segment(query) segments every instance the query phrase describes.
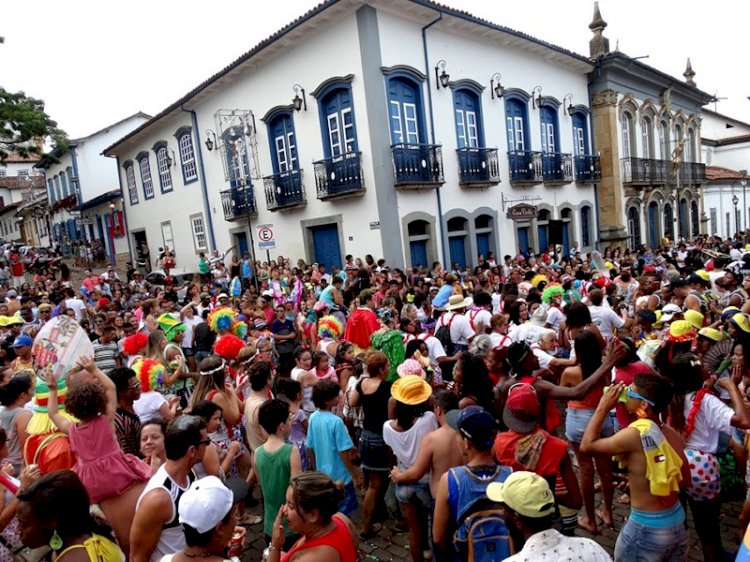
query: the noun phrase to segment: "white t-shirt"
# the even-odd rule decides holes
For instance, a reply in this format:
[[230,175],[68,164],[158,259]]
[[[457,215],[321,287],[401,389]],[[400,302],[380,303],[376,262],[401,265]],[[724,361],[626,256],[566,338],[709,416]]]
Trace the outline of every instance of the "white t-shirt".
[[541,369],[549,369],[551,362],[554,358],[554,357],[543,350],[537,345],[532,345],[532,352],[537,358]]
[[[686,442],[685,448],[706,453],[716,453],[720,433],[732,433],[731,420],[735,412],[714,395],[705,394],[701,402],[700,409],[695,419],[694,428]],[[684,412],[686,423],[692,407],[695,393],[691,393],[685,397]]]
[[480,324],[484,324],[484,327],[489,328],[491,323],[492,313],[484,308],[480,310],[470,310],[466,312],[464,316],[468,321],[470,326],[475,332]]
[[501,293],[494,293],[491,295],[492,301],[492,310],[493,314],[501,313],[502,297]]
[[144,423],[156,417],[161,417],[159,412],[162,404],[166,402],[164,396],[157,391],[151,391],[147,392],[143,392],[140,398],[133,403],[133,407],[141,422]]
[[424,342],[427,346],[431,367],[436,375],[441,375],[441,370],[439,364],[439,359],[447,356],[447,355],[441,342],[434,336],[427,334],[421,334],[416,337]]
[[559,332],[560,324],[565,321],[566,317],[564,313],[560,309],[556,307],[549,307],[547,313],[547,324],[549,324],[551,329],[556,330],[554,331]]
[[85,309],[85,305],[83,301],[77,298],[65,299],[65,307],[75,311],[75,316],[76,320],[80,321],[83,317],[83,312]]
[[442,325],[450,325],[450,333],[452,344],[463,345],[468,345],[468,340],[474,336],[475,332],[471,327],[466,317],[456,312],[445,312],[439,319],[435,328],[436,332]]
[[589,308],[592,321],[598,328],[602,336],[608,339],[613,337],[617,329],[621,328],[624,324],[624,320],[610,308],[606,308],[603,306],[597,306],[591,305]]
[[182,320],[186,327],[181,345],[182,348],[192,348],[193,344],[193,331],[195,326],[202,323],[202,319],[194,315],[192,318],[187,318],[187,317]]
[[508,335],[501,334],[493,331],[489,335],[490,339],[492,343],[492,348],[502,348],[509,347],[513,342],[512,338]]
[[399,432],[393,429],[391,425],[391,419],[385,422],[383,428],[383,438],[385,442],[392,450],[397,459],[400,470],[406,470],[412,466],[416,460],[421,442],[427,434],[439,428],[438,420],[433,413],[428,411],[415,421],[414,425],[408,430],[403,432]]
[[541,326],[538,326],[529,322],[526,322],[518,326],[511,326],[509,329],[509,334],[513,342],[525,341],[530,344],[538,342],[545,328]]

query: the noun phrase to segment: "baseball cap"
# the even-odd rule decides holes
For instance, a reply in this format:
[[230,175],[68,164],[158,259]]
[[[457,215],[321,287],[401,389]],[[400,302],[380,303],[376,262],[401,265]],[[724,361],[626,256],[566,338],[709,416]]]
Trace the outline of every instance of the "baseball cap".
[[25,334],[21,334],[15,339],[11,347],[14,348],[18,348],[28,346],[32,346],[33,340],[29,335]]
[[520,433],[530,433],[536,425],[541,412],[541,406],[536,392],[533,386],[529,384],[519,383],[511,386],[509,390],[508,395],[503,412],[503,421],[509,428]]
[[669,304],[665,305],[662,309],[662,313],[661,322],[670,322],[675,315],[683,313],[681,307],[675,304]]
[[205,292],[203,292],[200,294],[200,298],[201,300],[210,298],[210,297],[209,293]]
[[547,481],[542,477],[534,472],[522,471],[513,472],[503,483],[493,482],[488,485],[486,493],[489,499],[503,504],[522,516],[530,518],[540,518],[548,516],[554,513],[555,505],[554,497]]
[[11,289],[6,292],[6,296],[9,298],[13,298],[17,297],[17,292],[15,289]]
[[222,293],[218,295],[217,300],[221,300],[222,298],[227,299],[229,298],[227,294],[226,293]]
[[479,406],[469,406],[461,410],[451,410],[446,415],[446,423],[477,447],[483,449],[487,449],[493,445],[497,432],[495,421],[491,414]]
[[189,488],[180,498],[178,511],[180,523],[190,526],[199,533],[203,534],[213,529],[224,519],[235,504],[245,498],[249,489],[247,482],[241,478],[229,478],[224,482],[215,476],[206,476],[193,482]]

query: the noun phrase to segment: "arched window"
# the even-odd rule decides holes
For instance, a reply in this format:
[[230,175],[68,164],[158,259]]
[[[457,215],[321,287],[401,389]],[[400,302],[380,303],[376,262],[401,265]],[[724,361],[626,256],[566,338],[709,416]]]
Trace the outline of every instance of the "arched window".
[[326,158],[334,158],[347,153],[357,152],[357,137],[353,109],[351,88],[349,84],[337,84],[323,94],[319,104],[321,118],[324,122],[323,130],[324,134],[323,142]]
[[468,88],[461,88],[454,91],[454,106],[455,122],[457,137],[457,146],[459,149],[466,148],[477,148],[483,145],[483,135],[481,121],[480,101],[477,93]]
[[141,152],[135,157],[139,164],[140,172],[144,195],[144,198],[148,200],[154,197],[154,190],[153,181],[150,168],[149,156],[147,152]]
[[157,166],[159,177],[161,193],[164,193],[172,191],[173,186],[172,182],[171,171],[168,161],[168,157],[167,146],[165,142],[155,144],[154,149],[156,156]]
[[449,242],[449,249],[451,265],[458,264],[461,269],[467,266],[466,253],[466,244],[468,233],[468,220],[462,217],[455,217],[447,220],[447,227]]
[[294,127],[292,116],[290,112],[283,112],[278,114],[269,122],[268,129],[271,147],[274,174],[284,174],[289,172],[298,170],[298,162],[297,151]]
[[477,248],[477,253],[483,255],[486,259],[490,251],[494,251],[494,237],[493,218],[489,215],[481,215],[475,218],[474,224]]
[[642,145],[642,154],[644,159],[654,159],[656,156],[654,145],[653,126],[653,122],[650,116],[644,116],[641,121]]
[[176,134],[180,157],[181,161],[181,165],[184,183],[187,184],[197,180],[198,178],[196,162],[192,136],[192,132],[190,128],[182,128]]
[[648,229],[649,243],[650,247],[655,248],[660,245],[659,213],[657,202],[653,201],[648,204]]
[[416,220],[411,222],[407,225],[407,229],[410,251],[412,268],[419,266],[428,267],[427,246],[430,236],[430,226],[428,222],[424,220]]
[[559,152],[559,132],[557,112],[555,107],[550,104],[544,104],[539,110],[541,130],[542,152],[549,153],[555,153]]
[[671,160],[671,140],[669,124],[667,121],[663,120],[659,122],[658,134],[659,132],[660,155],[662,160]]
[[628,231],[630,239],[630,245],[631,249],[637,249],[641,244],[640,221],[639,213],[640,213],[639,207],[631,206],[628,210]]
[[628,111],[624,111],[621,116],[622,154],[622,158],[630,158],[636,153],[635,146],[635,139],[634,122],[632,114]]
[[700,223],[698,203],[695,201],[691,201],[691,231],[693,237],[698,236],[700,232]]
[[134,205],[138,203],[138,195],[133,163],[132,161],[124,162],[124,167],[126,178],[126,182],[129,196],[130,204]]
[[528,133],[528,119],[527,102],[519,97],[513,97],[509,98],[506,96],[505,104],[506,116],[506,129],[508,141],[508,150],[511,152],[522,152],[530,149],[530,145],[527,143]]
[[668,238],[669,240],[674,241],[674,217],[673,210],[671,204],[665,203],[663,210],[663,227],[664,237]]
[[684,162],[697,162],[699,158],[696,158],[697,152],[695,131],[693,129],[689,129],[688,134],[688,139],[686,145]]
[[397,75],[389,78],[388,83],[389,112],[390,116],[391,140],[392,144],[402,144],[417,145],[423,142],[424,134],[424,127],[422,121],[421,89],[419,84],[409,77]]

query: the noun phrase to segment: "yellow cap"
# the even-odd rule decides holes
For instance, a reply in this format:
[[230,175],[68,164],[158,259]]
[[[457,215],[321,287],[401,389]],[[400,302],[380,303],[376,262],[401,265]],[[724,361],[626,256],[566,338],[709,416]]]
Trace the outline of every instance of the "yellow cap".
[[8,317],[4,315],[0,315],[0,327],[7,327],[8,325]]
[[704,281],[708,282],[710,281],[710,277],[709,273],[705,270],[701,269],[694,272],[699,277]]
[[696,330],[700,330],[703,326],[704,322],[704,316],[699,312],[691,309],[687,309],[683,315],[685,320],[687,320]]
[[537,519],[551,515],[554,511],[555,505],[555,500],[549,485],[545,479],[534,472],[518,471],[512,474],[502,483],[493,482],[488,485],[486,492],[487,497],[494,502],[502,503],[517,513],[525,517]]
[[708,327],[705,327],[699,330],[698,335],[707,339],[717,342],[723,341],[727,337],[724,333],[716,329]]

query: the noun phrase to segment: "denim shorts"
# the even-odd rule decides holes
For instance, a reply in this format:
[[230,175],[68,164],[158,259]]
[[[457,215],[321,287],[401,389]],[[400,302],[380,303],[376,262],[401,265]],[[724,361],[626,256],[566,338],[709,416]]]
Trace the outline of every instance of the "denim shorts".
[[355,486],[353,482],[346,484],[344,489],[345,495],[338,507],[338,511],[343,514],[349,516],[357,510],[358,504]]
[[390,453],[389,448],[384,441],[382,435],[366,430],[362,430],[359,442],[359,452],[361,460],[361,467],[363,470],[380,472],[388,472],[390,468]]
[[616,562],[685,562],[688,552],[688,538],[684,523],[680,523],[673,526],[663,528],[647,526],[633,521],[632,516],[622,528],[615,545],[614,558]]
[[401,503],[420,502],[425,508],[429,509],[432,503],[432,497],[430,492],[428,476],[425,476],[418,482],[410,484],[396,484],[396,498]]
[[[566,412],[566,419],[565,423],[566,431],[566,436],[569,442],[576,443],[581,443],[585,430],[596,409],[584,409],[568,408]],[[613,426],[611,417],[607,416],[602,426],[600,437],[611,437],[614,433]]]

